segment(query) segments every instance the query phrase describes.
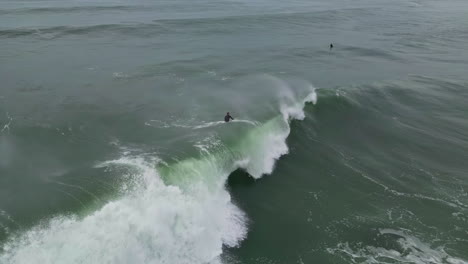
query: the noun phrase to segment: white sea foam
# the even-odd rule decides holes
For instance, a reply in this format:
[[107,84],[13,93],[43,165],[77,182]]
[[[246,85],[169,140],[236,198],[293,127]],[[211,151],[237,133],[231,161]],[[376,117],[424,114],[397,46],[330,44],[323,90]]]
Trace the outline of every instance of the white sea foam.
[[311,85],[310,91],[305,98],[298,101],[286,86],[282,93],[285,97],[280,103],[280,108],[282,116],[271,120],[264,124],[256,130],[253,130],[242,143],[247,150],[247,154],[244,160],[248,160],[244,168],[255,178],[259,178],[264,174],[272,174],[276,161],[282,156],[288,153],[289,149],[286,143],[286,140],[290,132],[290,127],[289,123],[291,119],[304,120],[305,114],[303,109],[306,103],[310,102],[315,104],[317,99],[316,91]]
[[380,229],[380,235],[391,235],[394,237],[399,237],[395,240],[401,248],[399,250],[373,246],[351,245],[347,242],[338,244],[336,248],[330,248],[326,250],[331,254],[340,255],[351,263],[400,263],[423,264],[429,263],[440,264],[468,264],[468,262],[462,259],[449,255],[441,246],[434,248],[414,236],[399,230],[387,229]]
[[222,188],[206,195],[207,190],[202,188],[196,193],[185,193],[175,186],[166,186],[161,180],[154,166],[139,158],[123,158],[118,160],[107,162],[107,166],[126,166],[132,168],[138,187],[136,191],[118,200],[109,203],[99,210],[81,220],[75,217],[56,217],[45,226],[39,226],[12,240],[3,246],[3,252],[0,256],[0,263],[188,263],[217,263],[223,245],[236,246],[246,233],[243,213],[231,203],[229,194]]
[[8,121],[3,127],[0,131],[1,132],[5,132],[3,131],[10,132],[10,126],[13,119],[9,114],[9,113],[6,114]]
[[129,77],[129,75],[122,72],[115,72],[112,74],[114,78],[119,79],[124,79]]
[[222,146],[222,144],[221,140],[217,138],[213,135],[210,135],[204,139],[196,142],[194,145],[194,147],[198,148],[201,154],[206,155],[210,154],[210,153],[214,152],[213,150],[217,147]]

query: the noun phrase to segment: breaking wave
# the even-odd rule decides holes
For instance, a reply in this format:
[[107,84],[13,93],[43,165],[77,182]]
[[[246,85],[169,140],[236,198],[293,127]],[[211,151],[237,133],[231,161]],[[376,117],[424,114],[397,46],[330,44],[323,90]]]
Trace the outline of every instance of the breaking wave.
[[176,263],[180,264],[207,263],[219,263],[223,247],[236,247],[246,237],[247,231],[246,216],[231,200],[230,195],[225,188],[226,181],[231,173],[240,168],[245,170],[253,177],[258,178],[273,171],[276,160],[288,152],[286,140],[290,132],[290,120],[305,118],[303,108],[307,102],[315,103],[317,99],[313,87],[305,98],[297,100],[291,93],[285,92],[281,97],[280,109],[281,114],[260,125],[253,126],[242,139],[232,146],[223,145],[214,151],[206,151],[200,158],[190,158],[170,164],[143,156],[124,155],[120,158],[102,163],[97,165],[110,170],[123,167],[131,180],[124,186],[125,196],[108,203],[98,210],[84,217],[72,216],[60,216],[21,234],[12,237],[3,246],[0,257],[0,263]]

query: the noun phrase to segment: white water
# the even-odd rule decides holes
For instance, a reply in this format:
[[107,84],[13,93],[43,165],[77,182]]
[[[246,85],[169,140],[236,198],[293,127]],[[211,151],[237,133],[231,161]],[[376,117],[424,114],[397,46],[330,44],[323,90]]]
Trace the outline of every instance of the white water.
[[[109,203],[93,213],[83,218],[72,216],[62,216],[54,218],[44,225],[39,225],[4,244],[0,259],[0,263],[24,264],[37,263],[161,263],[176,264],[219,263],[223,245],[234,248],[246,237],[247,231],[244,214],[232,202],[229,194],[224,187],[224,183],[231,172],[240,167],[244,168],[253,176],[257,178],[272,172],[277,159],[288,152],[286,139],[290,131],[289,118],[304,118],[303,108],[306,102],[315,102],[316,96],[313,90],[305,99],[298,102],[281,104],[282,116],[274,118],[262,126],[256,127],[231,152],[238,153],[233,156],[225,156],[215,153],[199,160],[190,159],[168,166],[170,172],[165,176],[177,183],[171,186],[161,180],[156,163],[137,156],[133,157],[124,156],[117,160],[105,162],[100,166],[113,167],[125,167],[131,169],[132,186],[125,196]],[[221,160],[232,159],[226,163],[235,165],[224,167]],[[188,185],[184,185],[183,181],[189,181]]]
[[388,234],[399,237],[397,242],[403,251],[398,251],[394,249],[389,249],[381,247],[367,246],[351,246],[347,243],[340,243],[336,248],[328,249],[328,253],[341,255],[351,263],[376,263],[400,263],[423,264],[433,263],[436,264],[468,264],[466,261],[449,255],[442,247],[433,248],[428,244],[413,236],[399,230],[387,229],[380,230],[380,235],[388,235]]
[[289,150],[287,145],[286,140],[290,133],[290,128],[289,123],[291,119],[302,120],[306,117],[303,110],[306,103],[316,103],[317,97],[314,87],[310,86],[310,92],[303,100],[298,100],[291,94],[289,89],[284,89],[282,94],[283,96],[280,106],[281,116],[266,123],[259,129],[254,131],[243,143],[248,151],[249,155],[244,158],[244,163],[243,167],[255,178],[259,178],[264,174],[270,174],[273,172],[275,163],[281,156],[287,154]]
[[206,191],[201,185],[199,194],[185,194],[177,186],[166,186],[161,180],[154,166],[140,158],[121,158],[123,159],[108,162],[106,166],[124,166],[133,168],[134,177],[138,181],[136,190],[121,199],[109,203],[94,213],[82,219],[74,217],[57,217],[45,226],[39,226],[4,246],[4,252],[0,257],[0,263],[182,263],[217,263],[223,245],[236,246],[246,233],[243,213],[231,203],[229,194],[223,189],[203,195]]

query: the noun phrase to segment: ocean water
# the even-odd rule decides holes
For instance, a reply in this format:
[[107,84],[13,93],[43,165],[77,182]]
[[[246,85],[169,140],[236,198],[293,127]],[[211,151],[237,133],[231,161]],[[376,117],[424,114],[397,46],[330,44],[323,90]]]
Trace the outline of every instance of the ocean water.
[[[468,264],[468,2],[463,0],[434,1],[430,0],[295,0],[291,1],[263,0],[98,0],[15,0],[0,2],[0,264],[66,263],[245,264],[364,263]],[[232,123],[222,121],[227,110],[236,118]]]

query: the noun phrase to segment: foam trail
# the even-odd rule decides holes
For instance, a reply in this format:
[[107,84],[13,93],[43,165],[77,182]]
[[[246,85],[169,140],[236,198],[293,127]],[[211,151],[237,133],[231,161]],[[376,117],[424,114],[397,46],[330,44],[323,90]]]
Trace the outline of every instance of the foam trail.
[[[195,126],[194,125],[193,129],[199,129],[203,128],[212,127],[228,123],[224,121],[215,121],[213,122],[208,122],[201,125]],[[249,124],[253,126],[257,126],[258,123],[248,120],[235,119],[229,122],[230,123],[244,123]]]
[[10,126],[13,119],[14,118],[10,117],[9,113],[6,114],[8,120],[8,124],[7,122],[0,131],[0,132],[4,132],[5,131],[10,132]]
[[[176,127],[180,128],[193,129],[199,129],[218,126],[222,125],[227,123],[224,121],[220,121],[206,122],[199,125],[194,125],[183,124],[173,123],[169,124],[159,120],[150,120],[149,122],[145,122],[145,125],[149,126],[153,126],[152,123],[156,123],[157,124],[159,123],[159,125],[154,125],[157,127],[164,128]],[[245,120],[239,119],[235,119],[229,122],[230,123],[245,123],[253,126],[257,126],[259,123],[255,121]]]

